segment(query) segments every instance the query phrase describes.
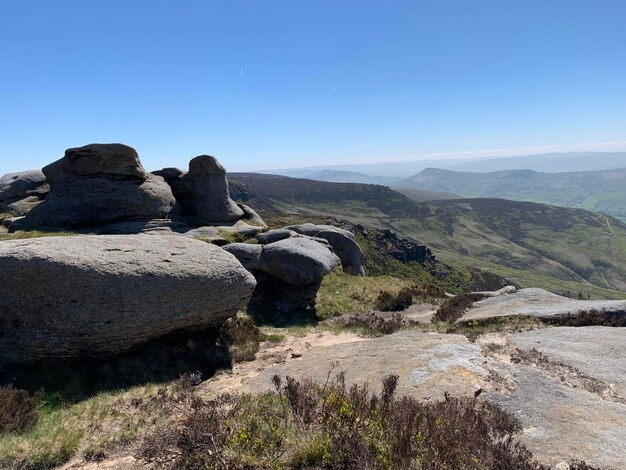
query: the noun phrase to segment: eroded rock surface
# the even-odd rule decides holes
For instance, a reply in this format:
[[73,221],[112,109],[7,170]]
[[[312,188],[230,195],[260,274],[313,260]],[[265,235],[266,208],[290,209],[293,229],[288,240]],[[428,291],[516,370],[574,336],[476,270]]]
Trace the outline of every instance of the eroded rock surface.
[[54,358],[100,357],[124,352],[133,346],[178,330],[190,330],[218,326],[247,304],[256,284],[252,275],[231,255],[216,246],[183,237],[136,235],[92,236],[52,237],[24,240],[3,241],[0,245],[0,355],[1,361],[21,363]]
[[559,296],[538,288],[526,288],[510,294],[488,298],[477,302],[457,321],[461,322],[472,320],[515,315],[523,315],[547,318],[557,317],[567,315],[575,315],[593,310],[616,316],[626,315],[626,300],[577,300]]
[[314,306],[316,296],[324,276],[341,264],[340,259],[327,247],[310,238],[300,237],[285,239],[265,245],[236,243],[225,246],[224,249],[237,257],[244,267],[254,274],[258,283],[255,295],[263,303],[280,312],[288,312]]
[[303,235],[327,240],[341,261],[344,270],[353,274],[362,276],[366,273],[364,267],[365,261],[365,256],[358,244],[356,243],[354,235],[350,231],[340,228],[328,225],[319,225],[307,223],[307,224],[289,226],[283,228]]
[[244,218],[244,211],[230,198],[225,168],[213,156],[202,155],[190,160],[189,171],[185,173],[176,169],[169,168],[157,173],[162,175],[171,187],[176,198],[181,207],[181,215],[190,225],[195,226],[211,225],[220,222],[233,222]]
[[[623,395],[626,331],[622,328],[596,327],[561,327],[529,331],[496,338],[498,347],[490,348],[492,339],[486,338],[479,343],[471,343],[464,336],[403,331],[384,337],[308,350],[296,359],[283,360],[255,374],[241,378],[237,390],[252,392],[272,389],[272,376],[311,377],[323,383],[336,362],[335,371],[345,371],[348,384],[369,382],[373,389],[379,390],[381,381],[388,374],[399,374],[398,394],[411,396],[421,400],[441,400],[445,391],[455,395],[473,395],[480,389],[479,398],[497,402],[521,421],[524,430],[518,436],[542,463],[554,466],[573,459],[583,460],[599,468],[616,470],[626,468],[626,456],[623,452],[623,439],[626,434],[626,401]],[[518,348],[528,352],[533,348],[543,355],[542,364],[512,360]],[[601,393],[601,387],[612,387],[616,393],[609,395]],[[564,369],[552,368],[549,364],[559,364]],[[570,370],[568,379],[562,370]]]
[[96,227],[129,220],[146,219],[161,219],[169,216],[175,202],[170,188],[161,177],[146,173],[141,164],[136,151],[130,147],[120,144],[92,144],[83,147],[68,149],[63,158],[43,168],[43,173],[50,186],[50,190],[45,200],[27,213],[25,218],[16,223],[14,229],[33,229],[51,227],[63,228],[86,227]]
[[46,181],[45,175],[39,170],[6,174],[0,178],[0,212],[7,212],[14,216],[23,216],[45,198],[49,190],[49,186]]

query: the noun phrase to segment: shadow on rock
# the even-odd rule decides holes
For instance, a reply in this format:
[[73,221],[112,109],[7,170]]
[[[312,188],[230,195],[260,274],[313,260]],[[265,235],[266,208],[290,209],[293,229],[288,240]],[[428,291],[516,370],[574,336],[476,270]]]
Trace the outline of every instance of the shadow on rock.
[[314,308],[299,309],[291,311],[287,313],[280,313],[272,306],[261,300],[257,297],[252,300],[249,305],[247,311],[248,315],[252,318],[255,324],[259,326],[267,326],[281,328],[299,326],[316,326],[319,322],[316,309]]
[[61,403],[76,402],[97,394],[103,392],[153,383],[163,383],[179,378],[181,374],[191,374],[198,379],[205,379],[211,376],[219,369],[232,368],[232,359],[228,349],[219,336],[219,329],[212,329],[207,331],[183,334],[172,334],[135,348],[128,352],[109,359],[68,361],[43,361],[33,364],[11,365],[0,366],[0,385],[11,383],[32,393],[43,389],[48,400]]

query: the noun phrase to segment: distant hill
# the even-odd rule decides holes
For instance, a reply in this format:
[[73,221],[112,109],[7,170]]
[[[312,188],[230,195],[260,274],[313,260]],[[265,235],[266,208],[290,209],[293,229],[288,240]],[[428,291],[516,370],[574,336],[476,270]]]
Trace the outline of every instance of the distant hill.
[[306,176],[306,178],[319,181],[333,182],[352,183],[390,185],[400,180],[400,178],[379,176],[372,176],[357,172],[326,169]]
[[[379,184],[377,185],[391,186],[395,183],[402,181],[400,178],[373,176],[366,175],[358,172],[342,171],[326,169],[307,176],[306,179],[329,182],[346,183]],[[422,202],[432,200],[449,199],[457,199],[461,197],[456,194],[423,190],[408,188],[394,188],[414,201]]]
[[480,197],[497,198],[544,203],[566,207],[575,207],[610,214],[626,222],[626,168],[587,172],[541,173],[530,170],[509,170],[485,173],[462,172],[430,168],[414,176],[396,183],[396,187],[431,191],[456,193],[464,197]]
[[420,202],[424,202],[438,200],[457,199],[461,199],[461,196],[452,193],[431,191],[411,188],[391,187],[395,190],[406,196],[410,199],[414,201]]
[[626,152],[579,152],[575,153],[553,153],[536,155],[468,161],[444,167],[455,171],[476,172],[489,172],[520,169],[530,169],[534,171],[550,173],[606,170],[616,168],[626,168]]
[[387,228],[432,247],[438,257],[459,267],[472,267],[486,270],[513,280],[523,286],[541,287],[554,291],[581,292],[602,298],[626,298],[626,284],[626,225],[611,217],[579,209],[564,208],[541,204],[493,199],[475,199],[443,200],[426,203],[415,202],[388,187],[350,183],[332,183],[270,175],[234,173],[230,175],[233,197],[246,202],[264,215],[293,214],[302,219],[309,217],[334,217],[379,228]]
[[424,160],[404,161],[316,166],[305,168],[261,171],[261,173],[273,174],[301,178],[309,178],[314,174],[325,170],[355,172],[374,177],[380,177],[405,178],[409,175],[418,173],[430,167],[459,171],[476,172],[488,172],[519,169],[530,169],[534,171],[551,173],[560,172],[595,171],[616,168],[626,168],[626,152],[571,152],[567,153],[550,153],[535,155],[489,158],[480,157],[476,158],[451,159],[439,158]]

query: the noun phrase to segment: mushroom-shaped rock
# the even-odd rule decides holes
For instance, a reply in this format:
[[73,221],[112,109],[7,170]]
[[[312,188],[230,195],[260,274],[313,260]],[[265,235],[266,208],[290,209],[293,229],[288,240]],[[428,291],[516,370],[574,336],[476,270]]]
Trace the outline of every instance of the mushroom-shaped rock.
[[183,218],[191,225],[196,226],[210,225],[220,223],[237,221],[244,217],[244,211],[230,198],[225,168],[213,156],[202,155],[191,160],[189,166],[189,172],[176,177],[172,169],[166,169],[159,172],[164,175],[171,186],[177,201],[181,204]]
[[304,285],[319,281],[335,267],[340,265],[341,261],[332,251],[313,240],[305,238],[290,238],[263,246],[261,258],[261,269],[265,272],[281,279],[290,284],[297,285]]
[[342,266],[347,272],[361,276],[365,274],[364,266],[365,260],[365,256],[358,244],[356,242],[353,234],[347,230],[328,225],[319,225],[307,223],[307,224],[289,226],[283,228],[300,234],[327,240],[341,260]]
[[254,274],[257,280],[257,288],[255,292],[255,299],[261,303],[282,313],[303,309],[314,306],[317,293],[321,284],[322,279],[334,268],[341,265],[340,259],[327,247],[307,237],[298,237],[285,239],[265,245],[237,243],[225,246],[225,250],[231,253],[250,271]]
[[145,172],[134,149],[123,144],[92,144],[83,147],[68,149],[63,158],[43,168],[43,172],[50,186],[50,191],[45,201],[35,207],[13,228],[20,229],[31,229],[43,227],[59,227],[63,228],[84,227],[97,227],[113,223],[141,219],[145,220],[166,218],[176,203],[171,190],[162,178]]
[[252,275],[231,255],[218,247],[200,241],[178,236],[120,235],[110,236],[45,237],[36,239],[3,241],[0,247],[0,360],[9,363],[26,363],[44,359],[70,359],[82,357],[103,357],[123,352],[136,345],[176,331],[204,329],[218,326],[247,304],[256,284]]
[[46,181],[46,178],[42,171],[38,170],[15,173],[11,173],[0,177],[0,212],[7,212],[15,216],[23,216],[46,197],[49,190],[49,186]]

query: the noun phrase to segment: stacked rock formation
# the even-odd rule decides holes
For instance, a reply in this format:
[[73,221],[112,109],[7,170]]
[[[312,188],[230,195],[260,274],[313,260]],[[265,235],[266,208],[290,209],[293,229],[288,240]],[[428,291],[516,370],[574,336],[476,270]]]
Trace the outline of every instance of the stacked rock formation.
[[47,227],[69,228],[80,227],[95,227],[128,220],[166,218],[174,206],[175,201],[170,188],[163,179],[145,172],[134,149],[121,144],[92,144],[83,147],[68,149],[63,158],[43,168],[43,173],[50,186],[50,190],[45,200],[26,214],[25,218],[17,222],[16,229],[31,229]]
[[44,359],[68,359],[101,357],[123,352],[136,345],[175,331],[193,330],[219,326],[247,304],[256,284],[253,276],[243,268],[236,258],[220,248],[203,242],[180,236],[119,235],[115,236],[76,236],[4,241],[0,244],[0,360],[9,363],[26,363]]
[[[26,216],[19,220],[10,220],[10,230],[28,230],[54,228],[71,229],[86,229],[98,233],[135,233],[147,231],[174,232],[186,233],[199,227],[219,227],[232,232],[257,233],[267,228],[261,217],[252,209],[231,199],[225,170],[214,157],[203,155],[191,160],[188,174],[174,167],[151,173],[146,173],[135,150],[123,144],[91,144],[83,147],[68,149],[63,158],[37,171],[10,174],[0,178],[0,212],[6,212],[15,217]],[[215,228],[207,231],[214,239],[219,230]]]
[[257,287],[254,294],[255,299],[261,304],[269,307],[278,313],[285,313],[313,307],[323,277],[336,267],[341,265],[341,260],[332,252],[331,248],[313,239],[306,237],[292,237],[273,242],[265,245],[255,244],[236,243],[225,246],[224,250],[235,255],[247,270],[253,273],[257,281]]
[[190,160],[189,172],[185,174],[176,169],[167,169],[157,173],[163,175],[172,188],[174,194],[182,210],[181,216],[192,226],[200,226],[213,224],[217,222],[233,222],[244,218],[244,211],[230,198],[225,170],[215,157],[203,155]]
[[307,223],[307,224],[289,226],[284,228],[299,234],[326,240],[330,245],[341,260],[344,271],[361,276],[365,275],[364,262],[365,264],[365,256],[358,244],[356,243],[354,235],[350,231],[329,225],[320,225]]
[[46,178],[42,171],[37,170],[8,174],[0,178],[0,212],[4,212],[14,216],[22,216],[43,200],[46,196],[49,190],[49,186],[46,181]]

